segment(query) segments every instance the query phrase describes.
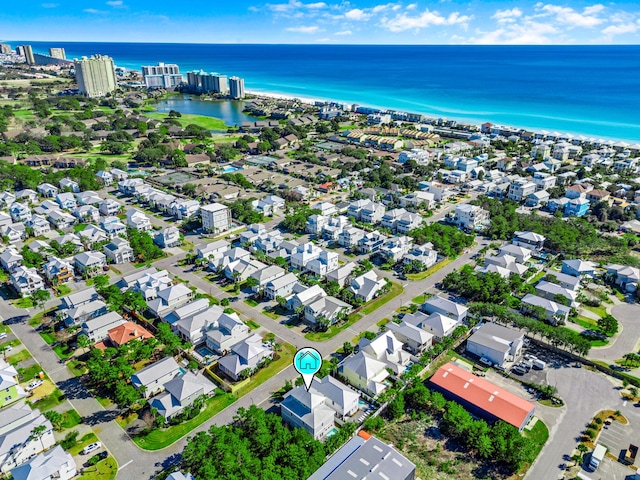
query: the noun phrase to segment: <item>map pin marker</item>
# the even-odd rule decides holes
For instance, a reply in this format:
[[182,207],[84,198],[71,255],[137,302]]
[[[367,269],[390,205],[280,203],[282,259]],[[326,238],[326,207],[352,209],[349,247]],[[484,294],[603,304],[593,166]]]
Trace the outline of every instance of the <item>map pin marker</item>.
[[307,391],[308,391],[315,375],[320,369],[322,365],[322,358],[320,354],[316,349],[310,347],[306,347],[298,350],[295,355],[293,361],[295,370],[301,374]]

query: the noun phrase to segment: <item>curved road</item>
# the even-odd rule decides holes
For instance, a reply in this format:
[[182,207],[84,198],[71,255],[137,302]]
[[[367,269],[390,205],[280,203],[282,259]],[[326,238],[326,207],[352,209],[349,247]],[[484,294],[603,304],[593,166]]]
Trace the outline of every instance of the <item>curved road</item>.
[[611,363],[616,360],[621,358],[627,353],[638,351],[637,345],[640,338],[640,305],[623,303],[616,305],[611,308],[611,314],[618,320],[622,327],[613,344],[609,346],[600,348],[592,348],[589,356],[598,359],[606,361]]

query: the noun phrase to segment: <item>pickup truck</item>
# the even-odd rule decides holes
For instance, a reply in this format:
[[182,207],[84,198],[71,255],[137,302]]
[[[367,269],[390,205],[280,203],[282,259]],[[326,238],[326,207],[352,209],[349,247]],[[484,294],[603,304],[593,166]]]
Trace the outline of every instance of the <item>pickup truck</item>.
[[633,465],[635,461],[638,451],[638,446],[636,446],[632,444],[630,444],[628,448],[625,452],[624,460],[626,464],[631,465]]

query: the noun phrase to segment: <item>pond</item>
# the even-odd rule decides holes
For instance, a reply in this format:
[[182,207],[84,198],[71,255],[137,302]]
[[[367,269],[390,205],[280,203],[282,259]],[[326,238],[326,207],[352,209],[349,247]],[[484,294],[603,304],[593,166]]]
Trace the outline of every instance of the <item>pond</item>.
[[183,114],[190,114],[208,116],[223,119],[228,126],[240,125],[243,122],[251,122],[259,119],[250,116],[243,113],[243,109],[246,102],[235,100],[224,100],[204,101],[195,96],[183,95],[178,96],[172,96],[159,102],[155,105],[156,111],[162,113],[167,113],[173,110],[177,111]]

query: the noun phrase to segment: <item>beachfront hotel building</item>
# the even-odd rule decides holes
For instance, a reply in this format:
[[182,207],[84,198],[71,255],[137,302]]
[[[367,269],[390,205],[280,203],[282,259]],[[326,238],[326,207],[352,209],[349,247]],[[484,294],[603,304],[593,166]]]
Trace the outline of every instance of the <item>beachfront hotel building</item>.
[[183,83],[184,80],[179,71],[179,66],[175,64],[166,64],[159,61],[158,65],[146,66],[142,66],[142,73],[146,87],[149,88],[163,88],[172,89]]
[[22,45],[21,47],[22,53],[25,58],[26,63],[29,65],[35,65],[35,59],[32,48],[30,45]]
[[50,57],[63,60],[66,60],[66,56],[65,49],[60,47],[49,48],[49,53]]
[[229,78],[230,97],[236,99],[243,99],[245,96],[244,79],[234,76]]
[[10,54],[12,51],[11,46],[8,44],[0,44],[0,53],[3,54]]
[[187,82],[189,87],[193,90],[204,93],[212,93],[229,94],[229,82],[227,76],[216,73],[207,73],[201,70],[199,71],[187,72]]
[[100,97],[112,92],[117,88],[114,63],[112,58],[108,56],[98,55],[90,57],[84,57],[80,60],[74,60],[76,80],[77,80],[79,93],[91,97]]

